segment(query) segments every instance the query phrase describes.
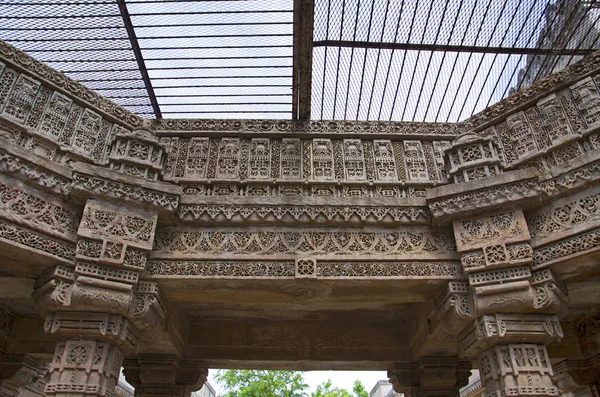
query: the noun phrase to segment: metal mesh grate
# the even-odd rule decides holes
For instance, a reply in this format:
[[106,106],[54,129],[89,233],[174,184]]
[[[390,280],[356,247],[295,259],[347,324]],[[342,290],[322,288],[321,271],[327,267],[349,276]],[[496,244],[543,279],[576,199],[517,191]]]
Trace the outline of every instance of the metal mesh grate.
[[497,1],[493,0],[428,0],[416,2],[405,0],[342,0],[341,4],[332,0],[316,0],[313,60],[312,119],[396,120],[409,121],[460,121],[502,99],[514,90],[529,84],[580,59],[577,51],[565,52],[568,56],[546,55],[541,49],[560,51],[567,49],[595,49],[599,47],[600,17],[595,2],[516,0]]
[[[541,78],[574,62],[600,45],[600,9],[598,1],[560,0],[314,0],[314,28],[312,40],[312,81],[303,78],[296,88],[311,87],[300,99],[313,119],[448,121],[462,120]],[[293,111],[292,77],[300,68],[294,69],[294,3],[312,4],[310,0],[6,0],[0,3],[0,37],[143,117],[260,118],[291,118]],[[308,38],[311,29],[299,31]]]

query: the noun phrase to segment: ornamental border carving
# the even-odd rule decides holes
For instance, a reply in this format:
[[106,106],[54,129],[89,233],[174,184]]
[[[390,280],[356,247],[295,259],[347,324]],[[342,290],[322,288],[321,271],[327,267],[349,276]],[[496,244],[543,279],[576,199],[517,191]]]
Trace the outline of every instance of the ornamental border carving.
[[213,221],[238,219],[247,221],[252,218],[257,218],[264,220],[271,218],[278,220],[291,220],[300,221],[302,217],[314,221],[321,217],[333,222],[337,220],[347,222],[355,218],[363,222],[369,221],[374,222],[390,221],[403,224],[429,224],[430,219],[428,207],[371,206],[315,205],[282,205],[272,204],[268,205],[200,204],[180,204],[176,214],[181,221],[193,221],[209,219]]
[[10,64],[18,67],[58,88],[65,93],[71,95],[97,109],[108,114],[114,119],[131,127],[135,127],[140,125],[144,122],[142,118],[83,85],[39,61],[24,52],[1,40],[0,41],[0,58]]
[[[196,278],[200,279],[223,278],[245,278],[249,277],[264,278],[301,278],[306,277],[305,273],[299,270],[298,261],[178,261],[156,260],[149,262],[146,268],[147,273],[153,278],[174,277]],[[461,280],[465,278],[459,262],[367,262],[345,261],[341,262],[325,261],[317,261],[314,270],[316,279],[436,279]]]

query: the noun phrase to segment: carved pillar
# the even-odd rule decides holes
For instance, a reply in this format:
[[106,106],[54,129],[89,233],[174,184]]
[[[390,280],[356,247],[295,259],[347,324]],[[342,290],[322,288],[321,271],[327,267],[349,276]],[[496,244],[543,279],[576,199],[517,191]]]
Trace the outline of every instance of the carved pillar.
[[35,382],[44,376],[47,372],[46,366],[30,356],[21,354],[0,354],[0,397],[17,397],[23,388]]
[[34,293],[39,308],[46,316],[45,331],[58,340],[50,370],[50,378],[45,390],[47,395],[74,396],[95,395],[113,395],[124,357],[136,354],[140,334],[158,326],[164,329],[166,320],[165,301],[156,282],[140,281],[140,274],[145,267],[148,253],[152,250],[154,235],[159,216],[171,216],[178,204],[178,189],[157,180],[162,168],[163,149],[148,131],[135,131],[130,134],[116,135],[109,161],[109,169],[81,164],[75,164],[72,197],[85,202],[82,218],[77,231],[76,259],[74,268],[57,265],[37,280]]
[[146,397],[189,397],[193,391],[201,389],[206,380],[208,372],[207,369],[201,362],[180,360],[178,357],[171,355],[153,355],[143,354],[134,359],[126,359],[124,365],[124,373],[128,382],[135,387],[135,395]]
[[395,392],[404,393],[406,397],[454,397],[459,395],[459,389],[467,384],[471,369],[471,363],[468,361],[460,361],[456,358],[442,357],[426,357],[412,363],[396,363],[388,372],[388,376]]
[[600,314],[581,315],[572,322],[578,339],[581,352],[583,358],[579,359],[569,359],[561,362],[554,366],[555,373],[553,378],[562,392],[571,392],[574,396],[589,397],[597,397],[600,391]]
[[[487,396],[557,396],[558,390],[551,378],[553,374],[545,345],[560,340],[563,336],[557,314],[564,315],[567,310],[565,288],[549,269],[532,271],[533,254],[528,228],[522,207],[535,205],[540,200],[536,174],[533,170],[522,170],[503,173],[499,155],[491,138],[483,138],[474,133],[468,133],[456,139],[446,153],[449,176],[456,184],[432,189],[427,195],[435,224],[452,223],[457,247],[465,276],[469,279],[452,295],[457,313],[449,324],[455,323],[453,330],[462,329],[459,334],[459,347],[467,357],[478,360],[481,377]],[[449,312],[447,304],[439,307],[433,318]]]

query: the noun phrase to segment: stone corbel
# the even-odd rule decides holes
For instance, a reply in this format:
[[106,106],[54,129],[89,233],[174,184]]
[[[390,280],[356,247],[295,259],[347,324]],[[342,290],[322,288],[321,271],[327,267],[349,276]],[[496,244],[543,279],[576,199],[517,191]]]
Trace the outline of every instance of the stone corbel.
[[161,355],[143,354],[134,359],[127,359],[124,363],[124,374],[127,380],[136,390],[136,396],[152,397],[156,396],[171,397],[189,397],[192,392],[198,390],[203,386],[207,379],[208,371],[206,367],[202,362],[181,360],[176,355]]
[[31,384],[46,375],[47,371],[47,367],[43,364],[29,356],[21,354],[2,354],[0,357],[0,397],[17,397],[23,388]]
[[574,392],[588,386],[600,384],[600,354],[587,359],[575,360],[565,360],[553,366],[554,374],[552,378],[556,385],[564,392]]
[[59,265],[48,270],[39,278],[35,282],[33,295],[37,307],[40,312],[45,315],[50,311],[61,310],[70,305],[75,275],[73,269]]
[[395,392],[403,393],[408,397],[447,396],[457,396],[459,389],[467,384],[471,371],[471,363],[468,361],[462,361],[452,357],[426,357],[412,363],[395,363],[392,368],[388,371],[388,376]]
[[472,319],[474,315],[473,304],[468,282],[462,281],[450,281],[444,291],[436,300],[436,304],[432,315],[430,318],[430,333],[439,328],[443,332],[450,335],[455,335],[465,327]]
[[568,299],[566,289],[562,281],[555,277],[550,269],[544,269],[540,271],[532,273],[531,284],[534,299],[533,306],[537,312],[558,314],[557,315],[562,318],[568,313]]
[[139,330],[146,332],[150,331],[158,326],[163,330],[166,326],[167,315],[166,304],[166,300],[160,290],[158,283],[146,281],[141,281],[134,287],[134,294],[133,303],[130,308],[129,317]]

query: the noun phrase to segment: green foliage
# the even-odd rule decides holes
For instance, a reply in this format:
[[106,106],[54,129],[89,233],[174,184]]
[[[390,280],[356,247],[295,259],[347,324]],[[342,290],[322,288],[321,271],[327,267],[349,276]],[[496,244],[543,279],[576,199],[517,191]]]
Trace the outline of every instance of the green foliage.
[[338,388],[339,387],[332,388],[332,383],[330,379],[328,381],[318,385],[316,392],[310,397],[353,397],[347,390]]
[[[224,388],[226,393],[219,397],[309,397],[308,390],[309,386],[305,382],[303,372],[287,371],[245,370],[224,370],[217,372],[216,379]],[[312,393],[310,397],[369,397],[368,394],[361,382],[357,380],[354,383],[353,389],[354,395],[344,389],[337,387],[333,387],[330,379],[318,386],[316,392]]]
[[226,393],[221,397],[307,397],[306,390],[308,387],[301,372],[287,371],[245,370],[228,370],[219,372],[215,378],[226,388]]
[[368,397],[369,394],[365,388],[361,381],[357,380],[354,383],[353,387],[353,391],[356,397]]

